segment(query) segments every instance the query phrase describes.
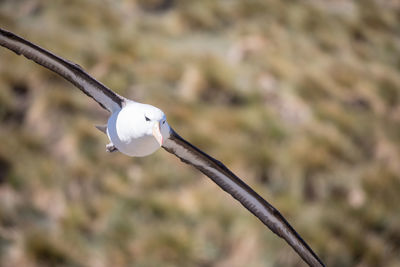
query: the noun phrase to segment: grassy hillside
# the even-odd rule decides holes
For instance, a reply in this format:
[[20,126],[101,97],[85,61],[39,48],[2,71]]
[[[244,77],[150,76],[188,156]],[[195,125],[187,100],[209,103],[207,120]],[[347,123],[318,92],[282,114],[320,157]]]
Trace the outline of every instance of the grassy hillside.
[[[14,32],[82,66],[90,73],[118,93],[141,102],[153,104],[164,110],[172,127],[194,144],[222,161],[283,213],[288,220],[329,266],[400,266],[400,6],[397,1],[355,0],[328,1],[316,0],[291,1],[231,0],[212,1],[68,0],[2,0],[0,4],[0,27]],[[107,138],[92,126],[106,122],[107,113],[73,86],[47,70],[0,47],[0,235],[0,266],[15,266],[305,266],[286,243],[275,236],[244,208],[205,177],[163,150],[144,158],[130,158],[117,153],[105,153]]]

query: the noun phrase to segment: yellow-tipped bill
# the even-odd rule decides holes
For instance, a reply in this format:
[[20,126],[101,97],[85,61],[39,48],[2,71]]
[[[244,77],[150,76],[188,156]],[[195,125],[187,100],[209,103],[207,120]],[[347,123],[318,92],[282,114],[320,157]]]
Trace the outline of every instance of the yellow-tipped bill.
[[152,132],[153,135],[159,144],[161,147],[163,143],[163,137],[160,131],[160,123],[158,122],[154,124]]

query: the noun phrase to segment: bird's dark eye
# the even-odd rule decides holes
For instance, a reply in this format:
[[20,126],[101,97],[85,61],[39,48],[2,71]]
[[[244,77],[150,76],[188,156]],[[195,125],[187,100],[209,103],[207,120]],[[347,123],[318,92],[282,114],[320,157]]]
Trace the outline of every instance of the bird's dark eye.
[[165,122],[164,120],[162,124],[165,124],[166,120]]
[[145,115],[145,120],[148,121],[150,121],[150,119],[146,116]]

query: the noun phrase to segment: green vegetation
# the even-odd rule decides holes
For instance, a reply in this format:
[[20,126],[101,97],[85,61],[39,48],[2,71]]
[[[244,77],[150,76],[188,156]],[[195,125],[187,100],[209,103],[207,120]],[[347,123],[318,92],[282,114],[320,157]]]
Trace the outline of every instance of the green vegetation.
[[[146,1],[0,0],[0,27],[10,30],[82,66],[95,77],[122,95],[158,106],[166,112],[170,123],[181,135],[222,161],[280,210],[329,266],[400,266],[400,5],[395,1],[366,0],[312,1],[253,0],[189,1],[178,0],[162,5],[162,0]],[[0,266],[302,266],[302,262],[286,243],[271,233],[254,217],[208,179],[162,150],[146,158],[133,158],[105,152],[106,137],[92,126],[106,122],[107,113],[70,84],[43,68],[0,47],[0,246]]]

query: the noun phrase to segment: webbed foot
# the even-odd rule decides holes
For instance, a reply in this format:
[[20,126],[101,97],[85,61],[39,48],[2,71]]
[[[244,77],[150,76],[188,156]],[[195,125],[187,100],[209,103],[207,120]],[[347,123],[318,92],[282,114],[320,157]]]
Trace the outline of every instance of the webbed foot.
[[109,152],[110,153],[118,151],[118,149],[113,145],[115,144],[110,143],[106,145],[106,152]]

